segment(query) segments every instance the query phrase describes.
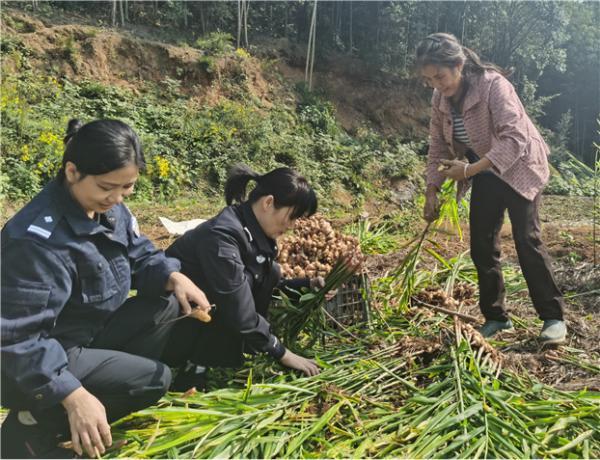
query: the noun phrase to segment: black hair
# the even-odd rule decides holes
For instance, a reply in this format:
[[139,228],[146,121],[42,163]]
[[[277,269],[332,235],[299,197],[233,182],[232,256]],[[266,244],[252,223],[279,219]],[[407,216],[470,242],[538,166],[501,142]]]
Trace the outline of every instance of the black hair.
[[274,204],[276,208],[287,207],[293,207],[291,217],[293,219],[305,216],[311,216],[316,212],[318,205],[316,194],[305,178],[292,169],[285,167],[278,168],[262,175],[254,171],[247,166],[239,163],[230,169],[225,187],[225,197],[227,204],[231,205],[234,201],[241,203],[245,201],[247,184],[251,179],[257,183],[250,193],[247,201],[252,204],[262,197],[270,195],[274,196]]
[[67,162],[72,162],[82,176],[104,174],[121,168],[129,164],[135,164],[140,170],[146,166],[141,145],[139,138],[132,128],[123,122],[109,119],[93,121],[84,125],[78,119],[73,119],[68,122],[67,132],[63,140],[65,147],[61,168],[58,173],[58,179],[63,181],[65,177],[65,167]]
[[504,69],[495,64],[487,62],[481,61],[480,57],[472,50],[462,45],[454,35],[447,33],[435,33],[428,36],[418,44],[416,51],[416,68],[420,69],[427,65],[436,65],[448,67],[455,67],[462,63],[464,64],[463,71],[464,75],[480,74],[487,70],[495,71],[505,76],[509,76],[513,70]]

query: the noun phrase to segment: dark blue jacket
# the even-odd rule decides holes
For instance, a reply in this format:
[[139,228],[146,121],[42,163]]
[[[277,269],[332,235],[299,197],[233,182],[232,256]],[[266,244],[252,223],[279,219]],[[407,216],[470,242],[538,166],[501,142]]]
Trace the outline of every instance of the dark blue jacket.
[[296,280],[285,280],[282,284],[279,266],[275,261],[278,249],[275,241],[267,236],[260,226],[249,203],[226,207],[216,216],[178,238],[166,251],[166,255],[178,258],[182,264],[182,272],[202,289],[211,303],[217,306],[212,322],[199,325],[200,331],[201,364],[210,365],[239,365],[242,352],[266,352],[278,360],[285,352],[285,348],[272,333],[268,319],[268,308],[275,287],[287,287],[297,289],[308,286],[308,279]]
[[96,219],[90,219],[61,183],[53,181],[6,224],[1,233],[2,264],[1,279],[2,384],[17,389],[25,401],[2,401],[2,405],[12,407],[16,404],[39,408],[56,405],[82,384],[67,370],[66,349],[76,346],[88,346],[109,317],[126,301],[131,289],[138,289],[138,295],[157,296],[163,294],[169,274],[180,269],[178,260],[168,258],[145,237],[140,236],[136,221],[124,204],[117,205]]

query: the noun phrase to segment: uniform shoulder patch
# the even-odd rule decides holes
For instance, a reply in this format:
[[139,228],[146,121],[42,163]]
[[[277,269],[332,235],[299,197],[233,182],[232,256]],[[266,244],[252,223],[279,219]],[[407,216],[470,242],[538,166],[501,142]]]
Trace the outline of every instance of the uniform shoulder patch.
[[44,238],[44,239],[48,239],[51,235],[52,232],[33,224],[32,224],[27,228],[27,232],[35,234]]
[[140,231],[138,222],[135,216],[132,215],[131,218],[131,229],[135,236],[140,237]]
[[136,218],[128,207],[123,203],[122,205],[126,212],[129,216],[131,221],[130,224],[130,228],[136,237],[140,237],[140,231],[138,222]]
[[244,225],[243,229],[245,232],[248,238],[249,242],[251,242],[253,241],[253,237],[249,229],[245,226]]
[[44,210],[41,214],[39,214],[36,218],[27,228],[27,232],[38,236],[45,239],[49,239],[58,223],[59,219],[53,212],[48,210]]

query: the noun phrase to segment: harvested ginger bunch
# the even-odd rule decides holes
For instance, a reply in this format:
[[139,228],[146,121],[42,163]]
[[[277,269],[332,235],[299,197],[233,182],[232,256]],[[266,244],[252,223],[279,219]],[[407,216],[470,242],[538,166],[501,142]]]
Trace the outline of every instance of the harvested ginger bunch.
[[298,219],[293,234],[285,237],[279,242],[280,250],[278,261],[281,265],[283,278],[297,278],[325,276],[329,273],[338,259],[343,258],[350,260],[362,261],[362,256],[357,238],[352,236],[344,235],[333,229],[332,224],[320,215],[316,214],[308,218]]

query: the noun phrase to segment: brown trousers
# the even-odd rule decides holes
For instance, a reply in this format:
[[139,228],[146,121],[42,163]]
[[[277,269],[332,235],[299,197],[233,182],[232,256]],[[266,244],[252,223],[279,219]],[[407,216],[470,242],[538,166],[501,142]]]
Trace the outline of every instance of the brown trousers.
[[471,256],[477,270],[480,295],[480,310],[487,320],[507,321],[508,315],[505,305],[505,287],[500,262],[501,249],[500,242],[500,230],[503,224],[505,211],[508,210],[512,228],[512,232],[520,266],[527,284],[534,307],[542,320],[563,319],[564,301],[553,275],[550,259],[541,238],[541,230],[539,216],[541,193],[536,196],[533,201],[525,199],[494,174],[487,173],[474,176],[470,207]]

